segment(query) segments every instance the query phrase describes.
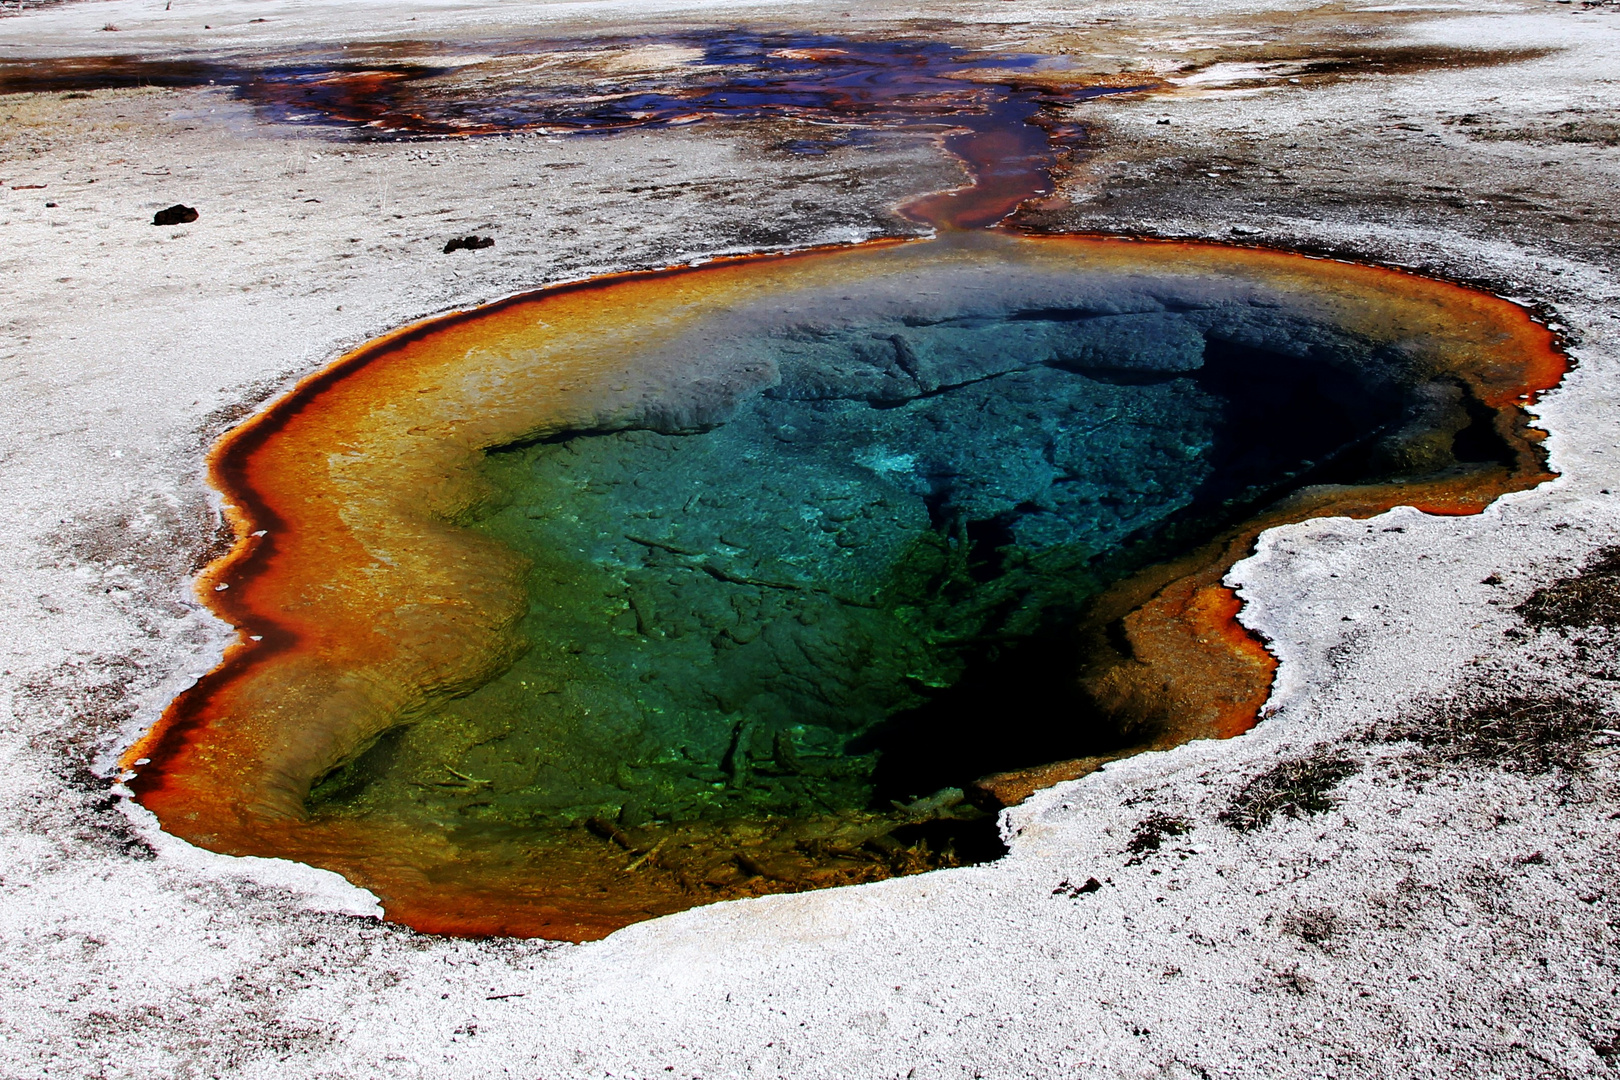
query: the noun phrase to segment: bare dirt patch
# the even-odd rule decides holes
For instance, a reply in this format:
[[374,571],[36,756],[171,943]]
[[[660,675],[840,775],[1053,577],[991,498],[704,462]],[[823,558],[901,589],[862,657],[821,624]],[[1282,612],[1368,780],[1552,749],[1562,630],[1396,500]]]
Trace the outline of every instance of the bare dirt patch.
[[95,764],[109,737],[133,717],[132,690],[148,677],[137,660],[124,656],[102,656],[67,663],[47,673],[21,683],[15,700],[18,713],[44,719],[31,747],[53,765],[60,787],[40,784],[32,794],[33,806],[16,818],[17,824],[84,849],[144,860],[156,857],[150,845],[139,836],[118,808],[118,798]]
[[1126,845],[1126,852],[1131,856],[1126,865],[1137,865],[1148,856],[1160,850],[1166,838],[1182,836],[1191,831],[1193,824],[1184,816],[1153,812],[1139,823],[1132,838]]

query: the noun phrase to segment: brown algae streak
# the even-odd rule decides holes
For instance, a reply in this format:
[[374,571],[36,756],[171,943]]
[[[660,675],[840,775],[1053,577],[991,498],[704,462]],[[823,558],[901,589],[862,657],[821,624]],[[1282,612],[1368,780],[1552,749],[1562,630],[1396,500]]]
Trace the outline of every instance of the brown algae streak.
[[[203,574],[200,593],[240,634],[222,665],[180,697],[127,757],[137,797],[174,833],[218,852],[296,858],[335,870],[379,895],[389,918],[429,931],[592,940],[628,923],[720,899],[859,882],[954,863],[927,830],[971,818],[1132,750],[1237,733],[1253,723],[1275,664],[1234,621],[1237,603],[1220,579],[1263,527],[1323,514],[1369,515],[1402,503],[1441,513],[1475,513],[1500,493],[1532,486],[1548,476],[1522,406],[1559,381],[1565,367],[1549,333],[1518,306],[1469,289],[1392,270],[1212,244],[961,233],[953,240],[729,260],[696,269],[624,275],[541,291],[404,329],[345,357],[222,441],[209,461],[240,539],[230,555]],[[312,806],[311,787],[435,717],[541,654],[547,617],[530,595],[536,562],[477,526],[501,501],[488,469],[492,452],[593,432],[716,432],[750,403],[815,397],[787,360],[727,344],[760,340],[792,343],[864,327],[844,310],[859,295],[899,365],[850,374],[873,404],[898,413],[968,380],[948,373],[957,354],[907,352],[907,327],[973,334],[988,317],[1036,326],[1026,377],[1083,377],[1100,387],[1195,382],[1217,404],[1238,398],[1210,374],[1234,348],[1287,362],[1287,340],[1308,341],[1332,378],[1352,368],[1337,349],[1414,387],[1407,410],[1346,441],[1338,459],[1361,461],[1353,477],[1326,459],[1288,467],[1266,481],[1227,491],[1208,470],[1109,578],[1107,563],[1071,629],[1069,698],[1053,716],[1048,702],[1014,701],[1014,718],[1107,731],[1074,753],[1019,761],[969,791],[979,808],[944,789],[886,807],[837,805],[766,818],[710,812],[628,821],[609,804],[485,821],[514,782],[445,760],[398,790],[420,793],[359,814]],[[678,542],[638,535],[628,545],[726,586],[800,599],[837,590],[715,560]],[[754,779],[738,771],[737,736],[719,759],[691,771],[720,797],[750,785],[808,785],[815,772],[778,741],[773,775]],[[1119,335],[1202,334],[1190,353],[1143,345],[1153,371],[1122,371],[1110,344],[1061,345],[1102,319]],[[930,534],[943,557],[963,556],[957,582],[985,576],[982,540],[946,508]],[[556,671],[602,680],[588,643],[558,642]],[[897,585],[849,598],[851,618],[890,617]],[[907,480],[903,455],[862,466],[884,483]],[[913,605],[896,621],[926,639]]]

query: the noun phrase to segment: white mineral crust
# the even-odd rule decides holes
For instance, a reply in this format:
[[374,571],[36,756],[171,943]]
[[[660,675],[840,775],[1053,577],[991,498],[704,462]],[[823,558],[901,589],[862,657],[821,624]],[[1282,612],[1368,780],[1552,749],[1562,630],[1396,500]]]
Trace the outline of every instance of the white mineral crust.
[[[1082,107],[1100,149],[1064,181],[1071,226],[1315,245],[1480,281],[1556,312],[1579,366],[1538,408],[1560,479],[1463,519],[1396,510],[1370,521],[1318,520],[1271,531],[1230,576],[1283,665],[1268,715],[1251,735],[1138,757],[1038,795],[1003,818],[1013,851],[1002,862],[853,888],[722,904],[633,926],[595,944],[442,940],[378,921],[372,899],[324,870],[206,853],[160,833],[150,815],[110,791],[116,754],[220,654],[229,634],[189,593],[217,521],[202,454],[228,425],[349,347],[420,317],[595,272],[907,231],[885,208],[961,175],[927,139],[903,136],[806,160],[768,151],[745,127],[698,125],[594,140],[524,135],[455,142],[357,143],[315,127],[268,126],[223,87],[0,97],[0,839],[0,1076],[33,1077],[1209,1077],[1596,1076],[1620,1070],[1620,857],[1616,758],[1597,748],[1586,771],[1536,775],[1480,764],[1427,768],[1408,745],[1364,741],[1369,725],[1487,670],[1600,687],[1557,634],[1512,635],[1515,603],[1583,564],[1620,533],[1620,330],[1615,255],[1620,9],[1524,0],[1324,8],[1301,2],[809,4],[358,2],[89,0],[34,4],[0,21],[0,56],[169,55],[316,43],[599,35],[747,21],[1055,50],[1159,72],[1229,55],[1230,64],[1165,92]],[[1243,784],[1279,761],[1325,749],[1360,762],[1330,810],[1239,833],[1217,819]],[[1265,42],[1432,46],[1548,50],[1508,64],[1422,66],[1312,81],[1240,51]],[[1151,812],[1184,815],[1193,829],[1132,866],[1124,846]],[[151,214],[176,201],[200,207],[196,224],[155,229]],[[445,237],[494,234],[494,249],[445,257]],[[676,195],[650,203],[625,190],[651,181]],[[1103,888],[1075,896],[1053,890],[1095,877]]]

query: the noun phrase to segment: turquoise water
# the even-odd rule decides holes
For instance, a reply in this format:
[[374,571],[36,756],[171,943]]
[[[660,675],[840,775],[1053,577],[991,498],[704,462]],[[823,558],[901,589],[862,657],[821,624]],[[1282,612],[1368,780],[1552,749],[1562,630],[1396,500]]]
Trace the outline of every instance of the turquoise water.
[[671,347],[724,358],[753,381],[711,386],[700,373],[629,429],[569,432],[489,453],[485,468],[501,494],[470,524],[532,560],[526,654],[500,678],[392,735],[315,790],[314,805],[335,813],[405,803],[445,823],[545,829],[596,817],[623,825],[809,817],[906,803],[988,772],[1109,749],[1126,736],[1097,726],[1066,673],[1078,663],[1069,634],[1089,598],[1127,572],[1183,549],[1303,483],[1396,472],[1417,431],[1467,426],[1456,390],[1415,380],[1399,355],[1253,302],[1163,302],[1083,306],[899,303],[891,297],[830,316],[824,308],[746,319]]

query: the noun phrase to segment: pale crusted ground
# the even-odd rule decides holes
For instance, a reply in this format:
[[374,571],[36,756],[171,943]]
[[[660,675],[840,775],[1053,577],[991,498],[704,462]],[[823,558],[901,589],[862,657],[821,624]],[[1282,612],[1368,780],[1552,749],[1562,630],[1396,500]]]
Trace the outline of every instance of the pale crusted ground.
[[[1535,2],[1349,9],[1208,1],[1161,12],[1134,4],[848,5],[646,5],[304,4],[115,0],[62,5],[0,22],[0,50],[63,55],[385,36],[517,33],[519,17],[549,33],[747,18],[1072,49],[1098,65],[1172,71],[1179,59],[1228,61],[1175,93],[1085,105],[1099,148],[1064,184],[1073,204],[1041,219],[1051,226],[1264,239],[1432,268],[1545,306],[1569,332],[1580,367],[1542,409],[1561,480],[1464,520],[1397,511],[1372,522],[1318,521],[1275,531],[1233,576],[1284,664],[1271,716],[1249,737],[1129,760],[1009,813],[1014,853],[998,864],[851,889],[718,906],[639,925],[591,946],[433,940],[373,920],[368,899],[322,871],[187,849],[106,792],[109,757],[218,654],[224,632],[190,600],[186,578],[218,543],[200,456],[212,438],[266,397],[353,344],[424,315],[603,270],[906,230],[884,208],[958,175],[925,141],[901,138],[808,161],[772,151],[764,129],[703,127],[599,139],[508,138],[453,144],[356,145],[308,129],[264,128],[222,91],[139,91],[0,99],[0,546],[0,691],[8,708],[0,743],[0,1075],[441,1077],[1592,1076],[1620,1071],[1616,783],[1610,630],[1524,628],[1513,606],[1613,541],[1620,436],[1611,402],[1620,355],[1613,256],[1620,11]],[[1510,739],[1415,746],[1388,722],[1468,714],[1467,702],[1503,685],[1576,696],[1591,725],[1541,740],[1568,753],[1545,770]],[[1329,77],[1234,65],[1395,42],[1559,50],[1518,63]],[[1329,807],[1240,830],[1281,762],[1296,797]],[[153,228],[150,213],[178,200],[203,210],[192,226]],[[444,238],[475,231],[498,237],[492,250],[442,255]]]

